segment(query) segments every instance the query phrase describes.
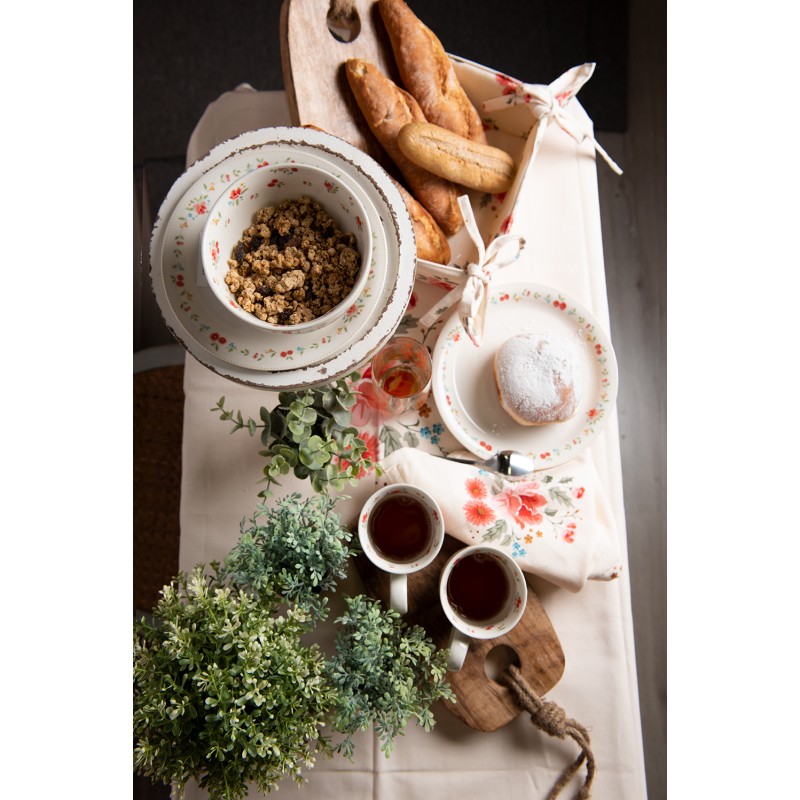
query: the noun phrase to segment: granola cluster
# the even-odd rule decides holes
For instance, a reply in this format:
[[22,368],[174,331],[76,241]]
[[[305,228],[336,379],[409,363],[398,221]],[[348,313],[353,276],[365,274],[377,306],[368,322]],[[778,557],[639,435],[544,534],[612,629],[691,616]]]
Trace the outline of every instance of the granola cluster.
[[253,225],[245,230],[233,251],[225,281],[241,307],[258,318],[271,324],[292,325],[318,318],[329,311],[346,297],[355,283],[360,267],[360,258],[354,234],[342,232],[324,209],[310,197],[302,196],[258,211]]

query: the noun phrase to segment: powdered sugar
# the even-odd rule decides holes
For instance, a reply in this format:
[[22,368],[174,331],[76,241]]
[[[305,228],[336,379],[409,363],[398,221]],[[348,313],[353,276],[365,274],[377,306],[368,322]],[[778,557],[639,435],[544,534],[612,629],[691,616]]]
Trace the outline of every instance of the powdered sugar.
[[495,360],[495,374],[504,407],[514,416],[531,423],[540,423],[566,420],[574,414],[582,394],[582,379],[580,355],[574,344],[568,339],[560,335],[530,333],[517,335],[505,341],[498,350]]

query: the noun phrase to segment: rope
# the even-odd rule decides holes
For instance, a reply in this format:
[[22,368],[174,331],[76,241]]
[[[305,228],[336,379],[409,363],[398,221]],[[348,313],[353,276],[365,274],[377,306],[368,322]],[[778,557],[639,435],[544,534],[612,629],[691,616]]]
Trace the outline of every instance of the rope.
[[576,721],[568,718],[564,710],[555,703],[539,698],[516,666],[509,665],[506,675],[508,683],[520,706],[530,714],[533,724],[551,736],[561,739],[571,737],[581,749],[579,756],[563,771],[555,784],[548,794],[546,800],[554,800],[586,761],[586,777],[583,785],[575,796],[575,800],[589,800],[591,786],[595,773],[595,761],[590,745],[590,738],[586,729]]

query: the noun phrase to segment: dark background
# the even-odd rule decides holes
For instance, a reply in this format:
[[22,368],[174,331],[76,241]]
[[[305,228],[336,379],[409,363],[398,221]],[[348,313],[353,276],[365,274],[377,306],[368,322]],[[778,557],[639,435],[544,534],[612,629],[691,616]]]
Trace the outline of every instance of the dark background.
[[[228,4],[231,13],[221,13],[221,3],[208,0],[172,0],[160,2],[139,1],[133,5],[134,41],[133,86],[133,153],[135,185],[142,196],[142,175],[146,170],[150,207],[156,212],[171,185],[184,170],[186,147],[193,128],[210,102],[245,81],[258,90],[283,90],[279,34],[279,16],[282,0],[242,0]],[[531,83],[549,83],[567,69],[590,60],[598,63],[593,77],[580,91],[580,100],[599,131],[624,132],[627,128],[628,0],[504,0],[498,3],[485,0],[411,0],[408,5],[440,39],[447,51]]]

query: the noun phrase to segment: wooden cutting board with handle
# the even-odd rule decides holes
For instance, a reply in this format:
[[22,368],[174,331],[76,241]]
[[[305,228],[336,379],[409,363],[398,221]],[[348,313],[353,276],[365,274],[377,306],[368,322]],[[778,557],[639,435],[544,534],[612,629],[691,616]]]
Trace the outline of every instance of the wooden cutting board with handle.
[[[524,677],[540,697],[555,686],[563,674],[565,666],[564,654],[555,631],[539,599],[529,586],[525,612],[521,620],[510,632],[492,640],[472,640],[464,665],[460,671],[448,673],[450,684],[456,694],[457,703],[444,703],[450,711],[475,730],[490,732],[498,729],[514,719],[521,711],[511,691],[503,684],[487,676],[486,659],[491,665],[495,659],[488,655],[497,647],[507,648],[498,662],[516,663]],[[439,575],[449,557],[464,545],[447,534],[441,551],[434,562],[426,568],[408,576],[409,613],[404,617],[407,624],[420,624],[438,647],[448,647],[450,626],[441,607],[439,597]],[[388,604],[389,577],[362,554],[355,561],[368,594]]]
[[[345,75],[344,64],[348,58],[360,58],[370,61],[395,82],[400,82],[388,37],[375,0],[284,0],[281,8],[280,23],[281,56],[285,90],[292,120],[295,125],[314,125],[329,133],[344,139],[370,155],[394,177],[399,173],[368,127],[353,96]],[[341,37],[352,37],[349,41],[342,41]]]

